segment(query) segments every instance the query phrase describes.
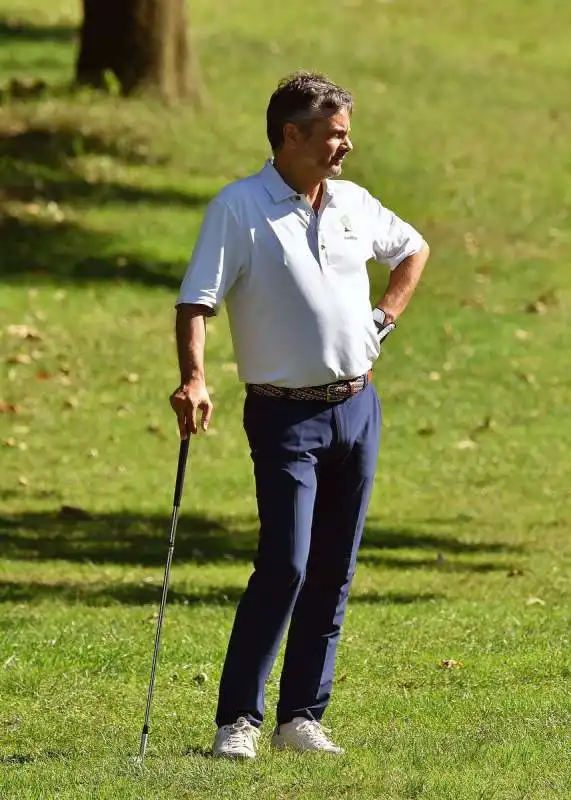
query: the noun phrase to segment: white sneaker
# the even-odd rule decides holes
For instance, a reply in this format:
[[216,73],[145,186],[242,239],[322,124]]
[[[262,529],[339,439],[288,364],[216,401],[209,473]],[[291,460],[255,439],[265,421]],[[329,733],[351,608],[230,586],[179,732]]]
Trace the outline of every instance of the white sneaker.
[[253,725],[244,717],[239,717],[235,723],[219,727],[216,734],[213,750],[213,755],[218,757],[241,758],[255,758],[256,754],[256,747],[260,732],[257,727]]
[[337,754],[345,753],[344,749],[334,744],[326,735],[327,729],[323,728],[319,722],[302,717],[296,717],[291,721],[276,727],[272,737],[272,745],[278,749],[292,749],[300,752],[315,751],[322,751]]

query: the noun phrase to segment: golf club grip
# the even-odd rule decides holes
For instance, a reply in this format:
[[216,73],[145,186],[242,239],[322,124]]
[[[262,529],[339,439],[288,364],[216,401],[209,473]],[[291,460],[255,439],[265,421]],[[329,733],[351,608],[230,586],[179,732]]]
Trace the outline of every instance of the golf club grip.
[[174,497],[174,506],[178,508],[180,504],[183,488],[190,438],[189,434],[186,439],[181,439],[180,444],[178,463]]

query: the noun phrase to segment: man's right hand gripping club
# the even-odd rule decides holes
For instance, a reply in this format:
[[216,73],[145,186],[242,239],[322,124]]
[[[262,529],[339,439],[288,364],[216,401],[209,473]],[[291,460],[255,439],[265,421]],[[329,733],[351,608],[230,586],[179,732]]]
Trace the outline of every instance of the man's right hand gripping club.
[[213,405],[203,380],[196,380],[185,384],[181,384],[170,397],[170,403],[177,416],[181,439],[187,439],[189,434],[195,434],[199,431],[198,412],[201,411],[200,428],[206,432],[213,412]]
[[210,422],[214,408],[205,384],[204,361],[204,350],[206,334],[206,318],[209,310],[200,305],[190,304],[182,304],[177,308],[176,329],[177,350],[181,379],[180,386],[170,395],[170,403],[177,417],[181,439],[185,439],[191,434],[196,434],[199,429],[199,411],[200,413],[200,428],[206,431]]

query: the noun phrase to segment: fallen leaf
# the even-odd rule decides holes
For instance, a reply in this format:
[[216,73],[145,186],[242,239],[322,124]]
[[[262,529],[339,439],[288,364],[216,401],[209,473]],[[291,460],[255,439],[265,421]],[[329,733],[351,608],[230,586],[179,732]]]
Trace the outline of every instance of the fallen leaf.
[[521,576],[524,574],[522,569],[516,567],[512,567],[507,573],[507,577],[514,577]]
[[527,331],[523,329],[517,329],[515,332],[515,336],[518,340],[523,341],[527,341],[530,337],[530,333]]
[[128,373],[124,375],[124,380],[132,384],[136,383],[139,381],[139,377],[137,373]]
[[10,336],[17,338],[31,340],[42,340],[42,337],[37,330],[25,324],[14,324],[7,326],[6,331]]
[[15,413],[15,414],[19,413],[18,406],[12,403],[5,402],[0,400],[0,413]]
[[93,458],[97,458],[99,454],[97,449],[96,448],[92,448],[88,451],[88,455]]
[[9,437],[7,438],[2,440],[2,444],[7,447],[14,447],[17,445],[17,441],[13,437]]
[[544,600],[538,597],[529,597],[526,601],[526,605],[529,606],[538,605],[545,606],[546,604]]
[[441,661],[439,666],[444,669],[460,669],[464,667],[463,662],[457,661],[453,659],[445,659]]
[[550,289],[543,292],[533,301],[532,301],[525,306],[525,311],[528,313],[532,313],[542,315],[546,313],[551,308],[556,308],[559,304],[559,299],[555,290],[554,289]]
[[20,476],[18,480],[18,483],[24,486],[30,485],[28,479],[24,476]]
[[472,437],[483,433],[492,430],[496,429],[497,426],[495,421],[491,415],[488,415],[475,427],[471,433]]
[[89,520],[93,518],[90,513],[81,508],[67,505],[62,505],[58,514],[59,519],[70,520]]
[[68,408],[75,409],[79,407],[79,402],[77,398],[75,397],[69,397],[71,398],[67,398],[64,402],[64,406]]
[[470,439],[465,439],[456,443],[455,446],[456,448],[461,450],[472,449],[476,448],[476,442]]
[[478,255],[480,249],[476,238],[472,232],[466,232],[464,236],[464,244],[466,252],[471,256],[474,257]]
[[65,219],[65,215],[57,203],[53,201],[49,201],[46,206],[46,211],[51,217],[54,221],[59,222],[63,221]]
[[532,313],[541,315],[546,313],[548,309],[546,305],[540,300],[538,299],[529,303],[525,307],[525,311],[528,313]]
[[538,385],[534,374],[518,371],[517,370],[516,375],[525,382],[530,385],[534,386]]
[[11,356],[6,359],[6,363],[13,364],[32,364],[32,359],[30,355],[25,353],[22,353]]
[[52,378],[54,376],[49,371],[43,370],[38,370],[40,371],[36,372],[35,377],[38,380],[48,380]]
[[16,662],[18,661],[18,659],[15,653],[12,653],[8,658],[3,664],[4,669],[10,669],[14,667]]

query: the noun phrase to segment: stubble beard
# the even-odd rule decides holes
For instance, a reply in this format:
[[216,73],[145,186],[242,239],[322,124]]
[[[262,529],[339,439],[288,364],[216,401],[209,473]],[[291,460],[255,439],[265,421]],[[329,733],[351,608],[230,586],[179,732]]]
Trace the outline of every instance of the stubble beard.
[[337,164],[331,164],[328,169],[326,177],[330,178],[334,178],[339,176],[342,172],[342,162]]

